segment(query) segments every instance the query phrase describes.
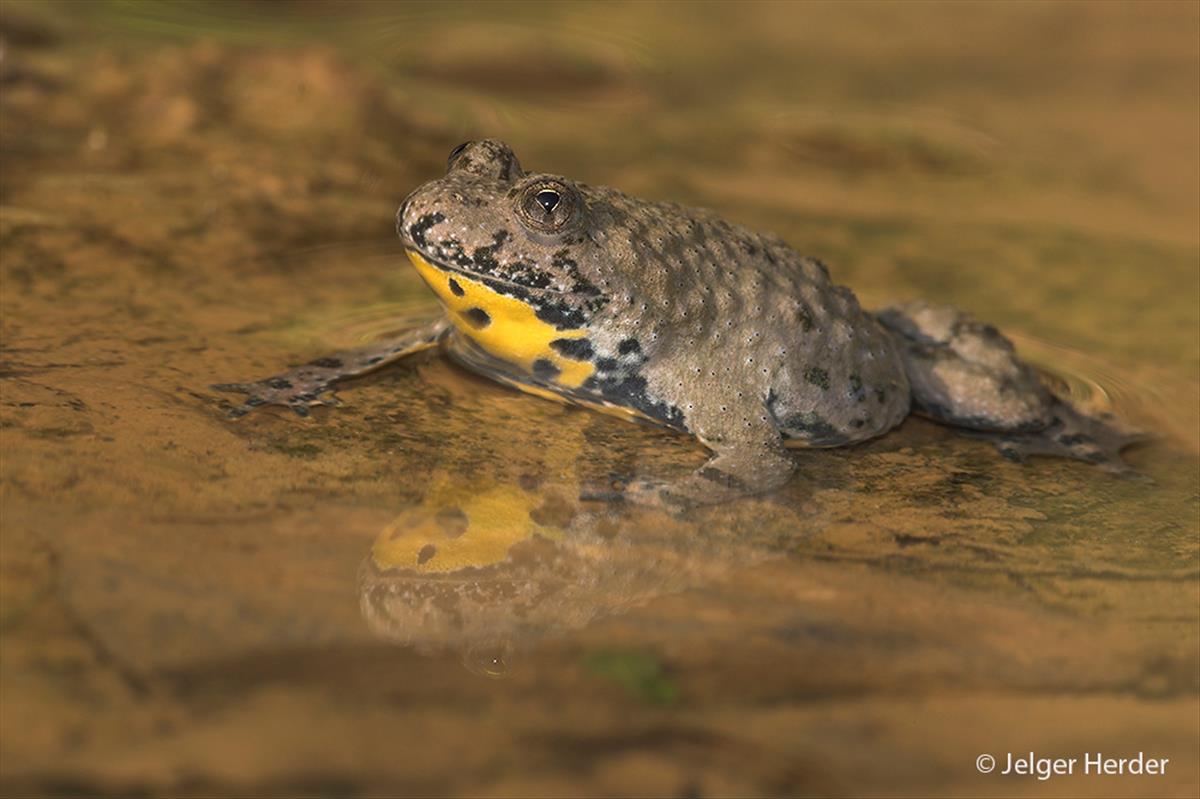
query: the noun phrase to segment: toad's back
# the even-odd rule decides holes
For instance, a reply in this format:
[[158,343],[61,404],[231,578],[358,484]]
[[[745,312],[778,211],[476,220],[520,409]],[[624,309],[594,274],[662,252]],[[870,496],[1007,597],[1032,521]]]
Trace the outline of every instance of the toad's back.
[[681,392],[691,398],[684,406],[702,404],[709,395],[719,398],[716,413],[734,413],[747,395],[759,402],[787,439],[807,446],[833,446],[878,435],[896,425],[909,411],[908,380],[891,338],[846,288],[833,284],[821,262],[801,256],[779,239],[728,222],[708,211],[640,200],[611,189],[582,186],[601,245],[610,253],[612,268],[605,271],[609,300],[599,324],[636,340],[645,359],[641,367],[653,390],[667,394]]

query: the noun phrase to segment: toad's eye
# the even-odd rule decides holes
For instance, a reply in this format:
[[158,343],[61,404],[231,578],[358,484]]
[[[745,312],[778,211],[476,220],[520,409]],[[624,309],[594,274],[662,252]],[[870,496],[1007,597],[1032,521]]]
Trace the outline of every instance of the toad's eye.
[[557,234],[572,226],[576,222],[582,209],[582,202],[577,190],[570,184],[560,179],[549,177],[540,177],[515,190],[518,217],[526,227],[535,232],[546,234]]
[[473,143],[472,141],[467,141],[458,145],[452,150],[447,159],[447,169],[451,168],[457,159],[469,145]]
[[536,193],[535,199],[538,203],[545,211],[547,215],[551,214],[558,205],[560,201],[560,195],[555,189],[542,189]]

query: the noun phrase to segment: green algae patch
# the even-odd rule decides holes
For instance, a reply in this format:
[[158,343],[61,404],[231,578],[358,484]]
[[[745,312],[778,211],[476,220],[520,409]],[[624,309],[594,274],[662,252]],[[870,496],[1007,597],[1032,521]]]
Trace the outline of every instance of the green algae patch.
[[659,705],[674,705],[679,697],[679,687],[665,672],[662,664],[656,655],[642,651],[602,650],[589,654],[584,661],[585,668],[592,674],[619,685],[631,696],[644,703]]

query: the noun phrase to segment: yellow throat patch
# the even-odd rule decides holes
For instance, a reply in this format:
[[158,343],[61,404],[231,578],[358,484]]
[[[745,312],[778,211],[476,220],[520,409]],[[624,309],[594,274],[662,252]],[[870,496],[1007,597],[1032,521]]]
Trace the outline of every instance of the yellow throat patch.
[[538,318],[533,308],[518,299],[498,293],[482,283],[462,274],[445,272],[432,265],[413,250],[407,250],[408,255],[417,271],[446,307],[457,330],[472,340],[491,356],[520,367],[532,375],[536,361],[547,361],[559,371],[553,381],[567,388],[578,388],[596,370],[592,363],[566,358],[549,346],[555,339],[578,339],[587,336],[585,329],[560,330]]

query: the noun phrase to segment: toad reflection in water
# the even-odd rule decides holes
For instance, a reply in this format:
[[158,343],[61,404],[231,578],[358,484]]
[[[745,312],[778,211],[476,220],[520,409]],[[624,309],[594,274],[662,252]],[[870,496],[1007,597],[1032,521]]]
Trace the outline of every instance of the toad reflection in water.
[[708,211],[643,200],[606,188],[579,184],[558,175],[526,172],[506,143],[488,140],[464,143],[450,154],[446,175],[412,191],[397,213],[397,228],[415,268],[446,308],[444,318],[375,347],[328,358],[258,383],[222,386],[251,396],[235,414],[267,404],[288,405],[302,413],[335,383],[436,345],[476,372],[525,391],[685,432],[713,451],[707,465],[675,480],[633,479],[623,495],[639,504],[673,507],[718,503],[779,488],[796,467],[788,448],[836,447],[876,438],[898,425],[913,408],[946,425],[993,434],[1004,455],[1053,454],[1093,462],[1113,471],[1127,470],[1118,453],[1133,439],[1107,418],[1088,416],[1052,394],[1004,336],[960,311],[913,302],[870,313],[813,258],[802,256],[781,240],[727,222]]
[[580,488],[571,484],[550,485],[535,478],[466,488],[450,472],[441,472],[420,504],[402,513],[380,532],[359,572],[360,610],[374,634],[429,654],[444,649],[458,650],[470,671],[493,677],[504,676],[519,653],[538,641],[582,629],[595,620],[625,612],[657,597],[716,581],[736,567],[747,566],[774,555],[765,541],[755,542],[753,535],[731,536],[716,529],[700,530],[660,511],[634,508],[627,512],[586,510],[575,500]]

